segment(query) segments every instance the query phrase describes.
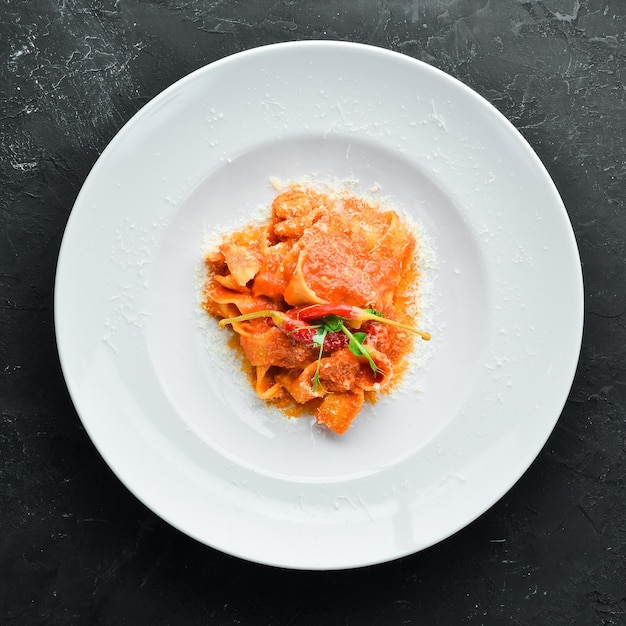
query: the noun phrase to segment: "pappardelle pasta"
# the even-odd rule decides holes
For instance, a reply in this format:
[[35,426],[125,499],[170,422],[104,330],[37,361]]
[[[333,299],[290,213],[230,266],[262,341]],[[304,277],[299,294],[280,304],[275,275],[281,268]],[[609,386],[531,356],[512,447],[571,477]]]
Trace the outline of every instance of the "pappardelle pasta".
[[313,414],[318,422],[337,434],[344,434],[366,401],[375,402],[378,394],[394,389],[406,368],[415,338],[429,340],[429,333],[414,329],[419,271],[416,259],[416,236],[393,210],[387,210],[349,193],[323,193],[303,185],[292,185],[274,198],[269,222],[250,226],[224,236],[220,244],[205,255],[206,278],[201,305],[207,313],[218,318],[220,327],[230,327],[235,333],[249,369],[257,396],[282,408],[288,416]]

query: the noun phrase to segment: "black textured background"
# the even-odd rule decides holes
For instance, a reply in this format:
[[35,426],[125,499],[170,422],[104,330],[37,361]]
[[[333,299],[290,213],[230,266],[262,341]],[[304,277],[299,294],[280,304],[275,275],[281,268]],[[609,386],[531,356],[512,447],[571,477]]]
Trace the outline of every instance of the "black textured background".
[[[626,3],[622,0],[341,0],[337,1],[129,0],[0,0],[0,624],[626,624],[626,501],[625,352],[626,118]],[[158,92],[191,71],[221,57],[258,45],[300,39],[338,39],[369,43],[419,58],[452,74],[487,98],[521,131],[546,165],[566,204],[580,248],[586,285],[586,325],[580,364],[568,402],[550,440],[528,472],[500,502],[469,527],[432,549],[393,563],[355,571],[322,573],[284,571],[243,562],[205,547],[178,533],[140,504],[111,473],[84,432],[65,388],[54,343],[52,299],[55,265],[63,230],[76,195],[99,154],[122,125]]]

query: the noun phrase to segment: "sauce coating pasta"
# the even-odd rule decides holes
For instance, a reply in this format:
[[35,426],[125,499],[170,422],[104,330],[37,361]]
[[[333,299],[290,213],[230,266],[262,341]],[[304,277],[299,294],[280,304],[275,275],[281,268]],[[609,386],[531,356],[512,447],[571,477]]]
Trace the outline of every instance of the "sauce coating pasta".
[[281,407],[289,416],[313,412],[317,421],[336,433],[344,434],[366,401],[375,402],[378,393],[386,393],[399,383],[416,336],[428,341],[429,334],[413,329],[419,272],[416,260],[416,237],[395,211],[383,209],[352,194],[324,194],[306,186],[292,185],[273,200],[270,221],[261,225],[251,225],[223,237],[220,244],[205,255],[206,277],[202,306],[207,313],[218,318],[222,327],[229,326],[237,335],[240,347],[251,368],[251,381],[259,398]]

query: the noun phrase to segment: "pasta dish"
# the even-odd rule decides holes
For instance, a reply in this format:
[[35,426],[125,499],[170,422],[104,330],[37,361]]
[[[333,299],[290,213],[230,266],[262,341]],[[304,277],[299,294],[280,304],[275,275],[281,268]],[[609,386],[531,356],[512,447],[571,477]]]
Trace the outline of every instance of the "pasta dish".
[[374,403],[380,393],[386,393],[396,386],[406,368],[417,337],[428,341],[430,334],[414,329],[419,271],[416,259],[416,238],[411,228],[402,222],[398,214],[349,193],[326,194],[304,185],[292,185],[274,197],[269,222],[252,224],[224,236],[219,245],[205,254],[206,278],[201,305],[207,313],[218,318],[220,327],[230,327],[235,333],[258,397],[283,409],[287,415],[313,414],[318,422],[337,434],[344,434],[366,401]]

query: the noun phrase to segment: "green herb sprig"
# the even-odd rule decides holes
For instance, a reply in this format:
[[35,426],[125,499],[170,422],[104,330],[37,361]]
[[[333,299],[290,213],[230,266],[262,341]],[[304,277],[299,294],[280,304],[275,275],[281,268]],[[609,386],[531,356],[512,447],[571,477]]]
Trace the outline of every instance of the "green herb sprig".
[[[372,357],[370,352],[364,342],[366,338],[366,333],[361,331],[355,332],[350,331],[345,324],[346,319],[336,315],[330,315],[318,321],[321,322],[316,325],[317,329],[313,339],[314,345],[319,347],[316,370],[313,377],[313,390],[316,392],[325,392],[319,376],[320,367],[324,349],[324,344],[326,336],[329,332],[341,332],[345,334],[349,341],[348,346],[349,350],[357,357],[365,357],[372,371],[376,374],[384,374],[383,370],[377,366]],[[380,316],[381,314],[371,309],[367,312]]]

